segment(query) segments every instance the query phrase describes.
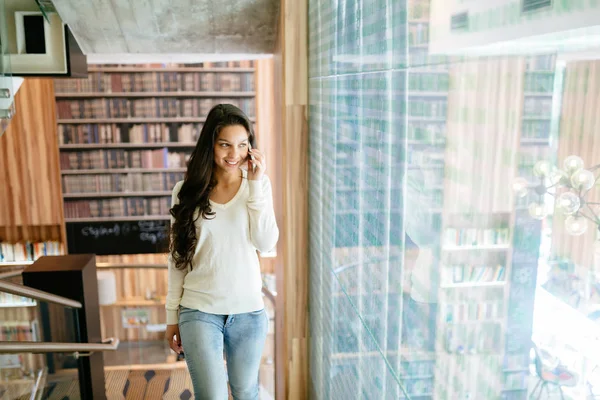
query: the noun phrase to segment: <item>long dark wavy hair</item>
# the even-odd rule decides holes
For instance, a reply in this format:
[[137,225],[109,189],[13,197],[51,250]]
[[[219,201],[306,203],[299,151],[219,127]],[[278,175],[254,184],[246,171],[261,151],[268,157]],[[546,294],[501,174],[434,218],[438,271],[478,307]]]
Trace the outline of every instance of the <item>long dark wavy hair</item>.
[[[179,203],[173,206],[169,211],[175,220],[171,228],[170,252],[177,269],[185,269],[189,265],[192,269],[192,261],[197,243],[196,228],[195,223],[197,218],[212,219],[215,214],[211,209],[209,199],[210,194],[217,182],[214,173],[214,146],[220,132],[225,126],[242,125],[248,133],[250,145],[255,148],[255,135],[252,123],[242,110],[232,104],[219,104],[212,108],[207,117],[194,150],[189,160],[183,184],[178,194]],[[194,218],[195,209],[199,209],[198,216]]]

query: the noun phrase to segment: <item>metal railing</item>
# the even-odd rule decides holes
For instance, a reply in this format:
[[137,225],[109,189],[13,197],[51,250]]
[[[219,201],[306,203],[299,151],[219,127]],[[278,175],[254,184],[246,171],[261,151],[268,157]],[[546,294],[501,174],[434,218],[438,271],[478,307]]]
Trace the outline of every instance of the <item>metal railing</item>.
[[[0,274],[0,292],[5,292],[31,298],[37,300],[53,303],[75,308],[82,308],[82,303],[62,297],[53,295],[46,292],[30,288],[25,286],[2,281],[4,279],[17,276],[21,274],[25,266],[17,270],[6,273]],[[132,264],[110,263],[96,263],[97,269],[139,269],[143,268],[160,269],[166,269],[169,267],[165,264]],[[268,298],[272,305],[274,310],[276,309],[276,295],[263,285],[262,293]],[[274,326],[274,335],[277,339],[276,330],[276,326]],[[275,340],[275,352],[277,352],[277,340]],[[28,342],[13,342],[18,345]],[[0,353],[2,353],[2,348],[0,348]],[[277,364],[274,369],[277,370]],[[22,350],[24,348],[18,347]],[[36,345],[41,343],[37,342]]]
[[[96,265],[97,269],[140,269],[144,268],[155,269],[166,269],[169,267],[165,264],[128,264],[106,263],[97,263]],[[36,298],[20,293],[14,293],[4,289],[3,286],[2,279],[5,279],[18,276],[23,272],[24,266],[19,269],[0,274],[0,292],[6,292],[8,293],[22,295],[26,297]],[[24,288],[41,293],[46,293],[47,295],[66,300],[80,305],[75,308],[81,308],[81,303],[58,296],[50,295],[45,292],[28,288],[25,286],[13,284],[8,284]],[[275,306],[275,302],[276,296],[267,288],[263,286],[262,289],[263,294],[272,302],[273,306]],[[52,302],[51,300],[40,299],[39,300]]]
[[72,353],[78,356],[88,356],[94,352],[101,351],[116,351],[120,342],[118,338],[108,338],[99,343],[71,343],[49,342],[8,341],[0,341],[0,354],[41,353]]
[[0,280],[0,292],[2,292],[25,297],[40,301],[51,303],[73,308],[82,308],[82,303],[78,301],[55,295],[36,289],[21,285]]

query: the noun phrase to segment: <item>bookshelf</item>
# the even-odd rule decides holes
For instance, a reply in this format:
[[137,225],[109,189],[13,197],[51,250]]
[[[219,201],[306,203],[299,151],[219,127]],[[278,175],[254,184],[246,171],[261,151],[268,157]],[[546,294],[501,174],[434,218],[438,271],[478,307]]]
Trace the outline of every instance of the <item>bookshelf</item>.
[[[90,66],[88,79],[55,80],[55,88],[62,187],[69,252],[76,253],[91,251],[99,255],[110,254],[163,253],[166,247],[149,242],[143,230],[150,229],[153,233],[152,238],[167,238],[171,189],[184,175],[187,161],[194,148],[205,117],[215,104],[225,102],[237,105],[256,123],[255,65],[253,61],[230,62],[177,65],[106,65]],[[85,232],[109,232],[92,239]],[[123,232],[129,232],[131,240],[123,240]]]
[[[516,225],[517,218],[511,184],[519,169],[519,150],[524,146],[531,148],[539,143],[547,143],[547,138],[536,133],[545,122],[545,115],[541,112],[547,105],[547,96],[538,95],[535,79],[527,77],[527,60],[515,58],[503,60],[475,60],[450,65],[449,114],[446,130],[444,193],[441,221],[440,279],[436,331],[435,399],[480,398],[522,399],[522,394],[517,391],[517,375],[523,373],[512,344],[511,330],[522,331],[532,320],[524,317],[517,328],[514,293],[523,291],[515,281],[514,272],[519,270],[520,256],[517,246],[520,230]],[[497,90],[503,90],[510,103],[492,94]],[[534,93],[525,99],[524,92]],[[485,104],[488,110],[482,110],[480,104]],[[525,129],[530,129],[531,135],[524,134]],[[472,84],[476,80],[485,84]],[[503,110],[504,115],[493,110]]]
[[[0,341],[40,341],[40,336],[38,317],[38,302],[29,298],[0,292]],[[17,267],[31,265],[37,258],[47,255],[59,255],[65,253],[61,242],[56,241],[36,242],[21,241],[16,243],[0,242],[0,273],[11,271]],[[4,379],[8,369],[11,377],[31,376],[35,370],[42,366],[42,355],[21,354],[19,355],[0,355],[0,367]],[[18,282],[20,278],[9,278]]]

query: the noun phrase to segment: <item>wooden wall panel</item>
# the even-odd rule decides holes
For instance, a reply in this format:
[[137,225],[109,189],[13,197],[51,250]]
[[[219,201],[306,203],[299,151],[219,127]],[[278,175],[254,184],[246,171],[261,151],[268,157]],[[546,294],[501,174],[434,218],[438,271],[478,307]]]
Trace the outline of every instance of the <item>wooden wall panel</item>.
[[6,131],[0,138],[0,186],[2,190],[0,197],[0,233],[13,240],[22,239],[38,240],[47,239],[59,239],[56,234],[61,233],[60,239],[65,238],[61,231],[56,228],[63,226],[63,213],[55,105],[53,80],[49,79],[40,79],[26,78],[16,96],[16,114]]
[[[282,141],[283,131],[283,78],[284,74],[283,67],[283,10],[280,10],[280,25],[278,38],[273,58],[273,96],[276,107],[273,122],[275,130],[278,134],[278,139],[275,143],[277,156],[272,162],[271,177],[274,186],[279,187],[274,192],[274,203],[277,220],[281,223],[280,229],[283,233],[283,161],[284,162]],[[278,256],[275,261],[275,271],[276,285],[278,296],[276,304],[275,323],[275,341],[276,345],[275,352],[275,362],[277,369],[275,376],[275,399],[286,399],[288,375],[288,341],[285,322],[286,299],[285,264],[283,257],[284,242],[285,238],[282,233],[277,246]]]
[[278,275],[278,284],[282,283],[283,307],[283,348],[278,350],[285,363],[284,390],[278,377],[277,398],[294,399],[308,399],[308,251],[308,126],[307,121],[308,89],[307,0],[285,0],[281,2],[278,45],[275,62],[276,68],[275,75],[281,78],[280,104],[281,110],[281,145],[282,223],[280,247],[283,251],[283,260],[276,268]]
[[[564,159],[570,155],[577,155],[583,159],[586,168],[600,163],[600,60],[575,62],[567,64],[565,74],[560,121],[560,130],[558,144],[558,165],[561,169]],[[565,218],[560,211],[554,213],[552,228],[553,249],[557,255],[569,258],[585,270],[589,270],[593,265],[594,248],[593,243],[596,237],[596,226],[590,222],[586,234],[577,237],[571,236],[566,232],[564,225]],[[600,189],[597,185],[586,197],[589,202],[600,202]],[[600,213],[600,207],[595,208],[596,213]],[[594,173],[598,177],[598,170]]]
[[[116,275],[117,303],[113,305],[101,306],[101,324],[103,337],[116,337],[123,341],[154,340],[163,340],[164,332],[148,332],[144,327],[136,328],[124,328],[121,319],[121,311],[126,308],[146,308],[150,310],[150,324],[162,324],[166,321],[165,300],[167,292],[167,269],[145,268],[103,268],[101,264],[138,265],[146,264],[167,265],[167,254],[139,254],[137,255],[121,255],[97,256],[96,260],[102,271],[111,271]],[[155,299],[146,299],[149,293]]]
[[[280,138],[279,131],[276,126],[276,118],[274,70],[274,61],[272,58],[255,60],[256,103],[257,107],[257,116],[256,133],[258,142],[257,146],[265,155],[267,162],[267,174],[271,180],[273,189],[274,204],[276,209],[276,215],[279,227],[281,227],[280,201],[281,193],[281,187],[278,177],[279,172],[276,161],[279,155],[278,149]],[[260,258],[261,270],[263,273],[274,274],[277,261],[275,258]]]

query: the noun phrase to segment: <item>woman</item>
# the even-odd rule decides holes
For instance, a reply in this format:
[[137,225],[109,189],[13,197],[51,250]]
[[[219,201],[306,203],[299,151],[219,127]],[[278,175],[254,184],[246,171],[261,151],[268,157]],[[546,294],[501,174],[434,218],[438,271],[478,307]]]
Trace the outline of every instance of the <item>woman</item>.
[[[174,186],[172,197],[171,222],[172,226],[166,307],[167,317],[166,337],[172,349],[178,353],[185,351],[185,357],[192,380],[196,399],[228,399],[227,377],[234,399],[258,399],[258,374],[267,331],[268,320],[262,297],[262,283],[258,257],[256,251],[265,252],[275,248],[279,233],[274,214],[270,181],[265,174],[266,164],[264,155],[254,147],[255,137],[251,122],[243,112],[233,105],[222,104],[214,107],[209,113],[188,165],[185,179]],[[224,369],[223,355],[227,362],[227,376]]]

